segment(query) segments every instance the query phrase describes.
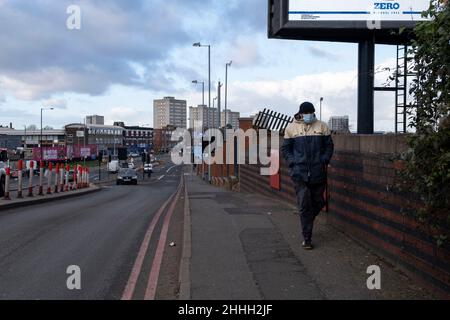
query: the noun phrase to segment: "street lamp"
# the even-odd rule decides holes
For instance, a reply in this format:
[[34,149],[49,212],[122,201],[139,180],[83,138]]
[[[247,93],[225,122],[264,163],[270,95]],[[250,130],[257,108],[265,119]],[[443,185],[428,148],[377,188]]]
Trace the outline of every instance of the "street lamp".
[[28,126],[24,125],[24,150],[28,149],[27,148],[27,127]]
[[322,96],[320,99],[320,121],[322,121],[322,104],[324,99]]
[[207,47],[208,49],[208,82],[209,100],[208,107],[212,106],[211,105],[211,45],[203,45],[199,42],[192,45],[195,47]]
[[41,159],[39,160],[43,161],[43,145],[42,147],[43,139],[43,111],[46,110],[54,110],[54,108],[41,108],[41,117],[40,136],[40,147]]
[[226,127],[228,123],[227,118],[227,104],[228,86],[228,67],[231,67],[232,63],[232,61],[228,62],[230,63],[226,63],[226,67],[225,84],[225,112],[224,110],[225,116],[225,127]]
[[192,83],[196,84],[200,84],[201,82],[202,86],[202,104],[204,107],[205,103],[205,87],[204,89],[205,82],[200,81],[196,80],[193,80]]

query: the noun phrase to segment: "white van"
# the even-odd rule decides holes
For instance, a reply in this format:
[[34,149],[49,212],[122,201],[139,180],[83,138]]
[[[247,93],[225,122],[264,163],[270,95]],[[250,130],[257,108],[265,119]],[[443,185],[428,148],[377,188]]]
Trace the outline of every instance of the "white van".
[[112,160],[112,161],[108,163],[107,168],[108,172],[111,173],[118,173],[119,169],[120,169],[119,162],[118,160]]

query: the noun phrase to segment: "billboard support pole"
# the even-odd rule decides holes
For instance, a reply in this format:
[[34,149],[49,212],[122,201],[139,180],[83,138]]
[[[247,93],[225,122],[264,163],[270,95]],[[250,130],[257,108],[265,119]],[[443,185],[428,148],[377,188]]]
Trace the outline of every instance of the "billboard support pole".
[[375,43],[373,39],[369,40],[365,40],[358,43],[358,130],[357,128],[358,134],[374,134],[374,75],[375,53]]

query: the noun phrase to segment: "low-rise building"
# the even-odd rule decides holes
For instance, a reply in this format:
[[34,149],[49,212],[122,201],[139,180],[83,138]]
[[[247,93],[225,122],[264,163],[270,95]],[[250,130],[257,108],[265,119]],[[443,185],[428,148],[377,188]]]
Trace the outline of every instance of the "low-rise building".
[[118,127],[122,127],[124,130],[123,132],[124,146],[133,151],[137,150],[142,149],[149,151],[153,149],[154,139],[154,132],[153,128],[148,127],[132,126],[127,126],[122,122],[115,122],[114,125]]
[[108,153],[114,152],[119,148],[124,146],[124,138],[123,136],[124,128],[119,126],[101,125],[87,125],[76,123],[65,126],[66,136],[66,145],[69,146],[93,145],[97,146],[98,152]]
[[172,134],[176,129],[176,127],[172,126],[166,126],[165,128],[159,129],[154,129],[154,151],[157,153],[165,153],[170,151],[177,143],[178,142],[171,141]]
[[25,128],[22,130],[17,130],[13,128],[9,127],[9,128],[2,127],[0,130],[0,136],[2,136],[1,140],[0,147],[5,147],[9,149],[15,149],[19,147],[34,148],[39,147],[42,142],[42,147],[56,147],[65,145],[65,129],[51,129],[37,130],[26,130]]

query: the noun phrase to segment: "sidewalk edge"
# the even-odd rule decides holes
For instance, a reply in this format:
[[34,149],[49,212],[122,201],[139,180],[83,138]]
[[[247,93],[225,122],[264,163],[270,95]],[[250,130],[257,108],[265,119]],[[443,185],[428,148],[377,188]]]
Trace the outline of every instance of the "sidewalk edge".
[[100,186],[93,185],[90,189],[81,192],[73,193],[67,193],[63,195],[57,197],[45,198],[37,198],[41,196],[35,195],[33,199],[26,201],[14,203],[8,203],[0,205],[0,212],[5,211],[11,209],[26,207],[34,205],[46,203],[65,199],[78,197],[93,193],[98,192],[102,190]]
[[191,216],[190,203],[188,193],[186,176],[184,174],[183,178],[185,181],[184,186],[185,190],[184,209],[184,226],[183,233],[184,237],[183,242],[183,247],[181,261],[180,266],[179,281],[180,283],[179,300],[191,300],[191,289],[190,268],[190,264],[192,251],[191,242]]

